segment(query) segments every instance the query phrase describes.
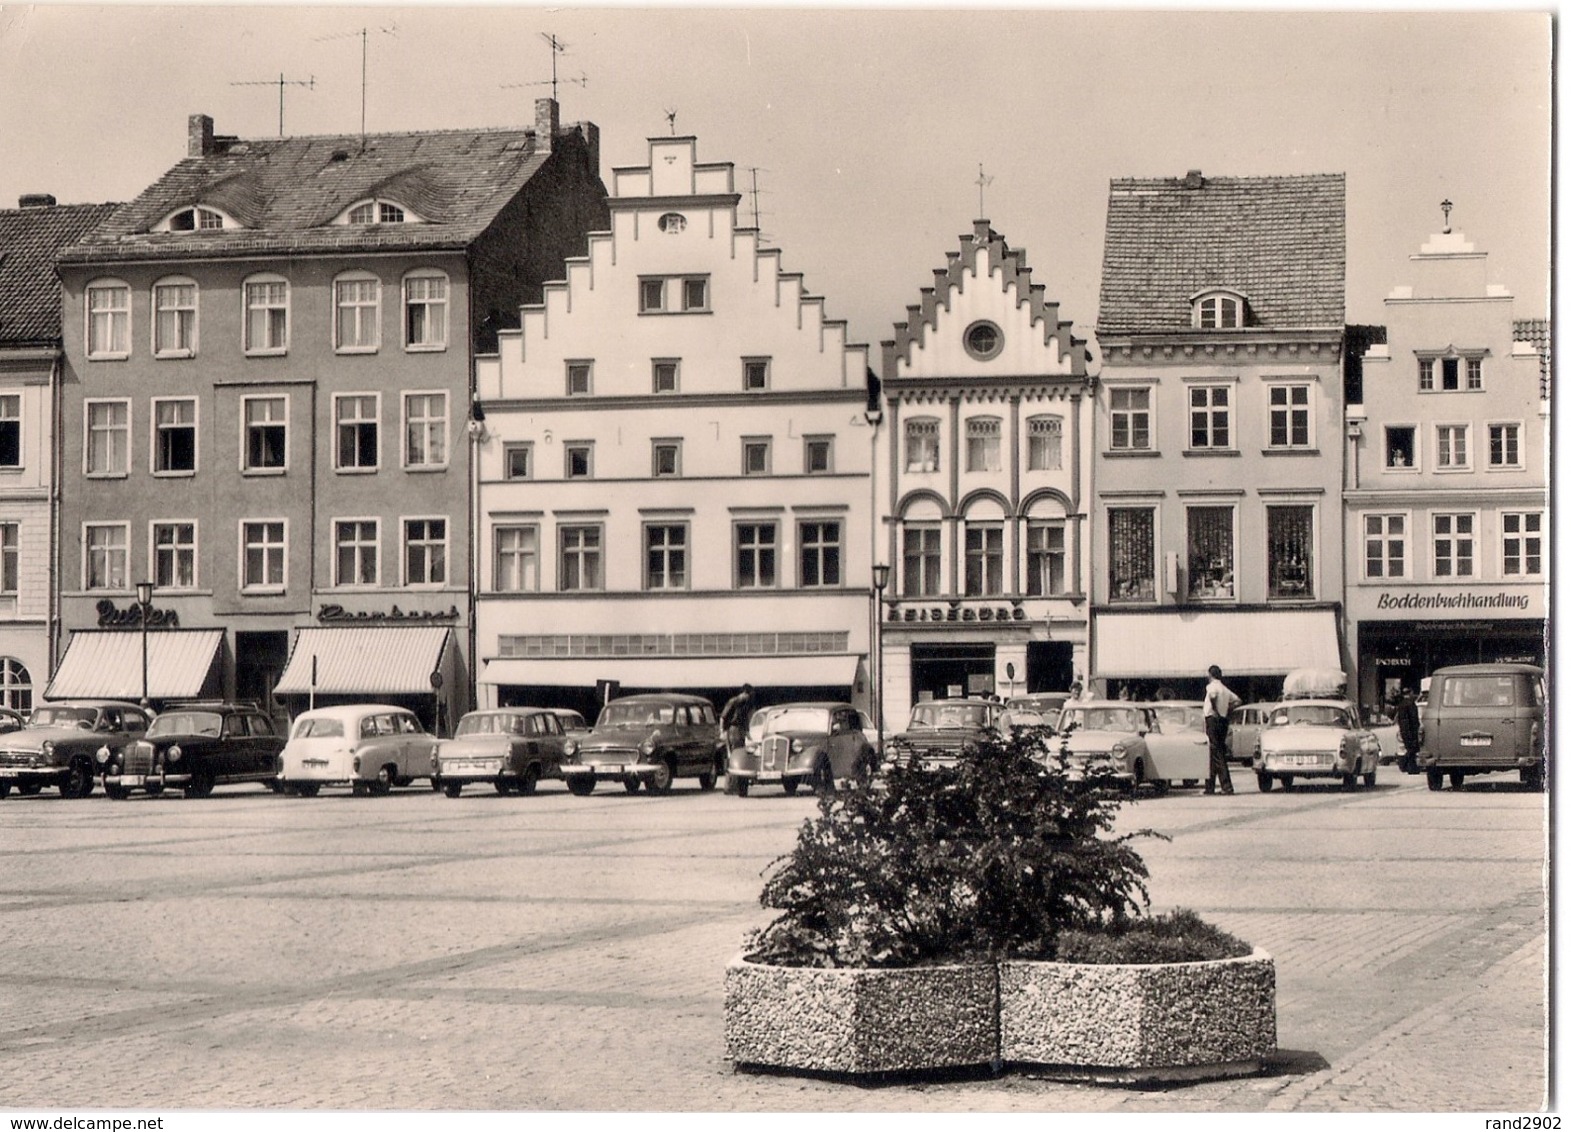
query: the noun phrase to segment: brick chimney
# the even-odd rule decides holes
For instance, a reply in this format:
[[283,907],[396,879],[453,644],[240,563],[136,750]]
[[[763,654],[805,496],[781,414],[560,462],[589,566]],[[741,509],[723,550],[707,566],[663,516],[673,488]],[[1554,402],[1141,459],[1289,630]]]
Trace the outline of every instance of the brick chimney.
[[1196,190],[1204,187],[1205,181],[1201,171],[1199,170],[1189,170],[1183,180],[1182,185],[1184,189]]
[[552,152],[554,140],[559,130],[559,105],[553,98],[542,98],[535,101],[535,121],[536,153],[548,154]]
[[189,117],[188,128],[188,157],[201,157],[212,156],[215,151],[214,134],[214,123],[212,118],[203,114],[194,114]]
[[47,208],[56,206],[58,200],[51,194],[43,193],[23,194],[19,199],[18,207],[22,209],[28,209]]

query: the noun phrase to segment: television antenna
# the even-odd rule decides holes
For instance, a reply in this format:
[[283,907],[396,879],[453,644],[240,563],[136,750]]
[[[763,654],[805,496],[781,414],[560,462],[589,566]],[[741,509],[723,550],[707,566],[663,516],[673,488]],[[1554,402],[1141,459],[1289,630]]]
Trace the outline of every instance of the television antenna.
[[760,239],[768,239],[761,227],[761,215],[759,204],[758,173],[769,171],[758,167],[747,167],[747,171],[750,175],[750,187],[748,191],[753,217],[752,227],[757,230]]
[[501,89],[515,89],[526,87],[550,85],[551,89],[551,97],[554,102],[558,101],[558,88],[560,84],[575,85],[586,88],[589,81],[587,75],[581,71],[577,77],[559,78],[557,67],[557,58],[566,53],[568,45],[550,33],[539,33],[541,39],[551,47],[552,74],[550,79],[519,83],[503,84]]
[[[364,26],[357,31],[342,33],[317,38],[317,42],[327,42],[357,36],[362,40],[361,75],[361,110],[360,133],[363,146],[366,133],[367,71],[369,27]],[[394,22],[377,28],[380,33],[397,37],[398,25]]]
[[284,135],[284,120],[285,86],[299,86],[314,90],[314,75],[307,80],[288,80],[282,72],[276,80],[243,81],[230,83],[231,86],[278,86],[279,118],[278,133],[281,139]]

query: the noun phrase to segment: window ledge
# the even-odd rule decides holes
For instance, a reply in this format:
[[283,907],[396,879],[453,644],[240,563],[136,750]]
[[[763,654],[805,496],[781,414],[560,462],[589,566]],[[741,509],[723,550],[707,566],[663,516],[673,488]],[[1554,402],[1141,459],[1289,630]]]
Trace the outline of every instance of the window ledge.
[[446,351],[448,347],[445,342],[440,344],[406,344],[404,348],[405,352],[410,353],[437,353]]
[[692,315],[711,315],[716,312],[711,308],[676,310],[642,310],[638,312],[640,316],[657,317],[676,317]]
[[287,474],[287,468],[241,468],[241,475],[248,477],[258,477],[281,476]]
[[179,470],[159,470],[151,473],[154,478],[161,479],[193,478],[197,473],[197,469],[181,469]]
[[340,356],[347,355],[376,355],[379,351],[379,347],[375,346],[363,346],[361,347],[335,347],[335,354]]
[[338,467],[334,469],[336,474],[347,475],[369,475],[376,474],[379,470],[379,466],[372,466],[370,467]]
[[1161,458],[1161,451],[1153,449],[1108,449],[1103,452],[1104,457],[1117,459],[1126,458]]
[[1243,454],[1237,449],[1220,449],[1200,448],[1196,449],[1187,449],[1182,452],[1185,457],[1239,457]]
[[442,473],[449,470],[449,465],[445,464],[439,465],[404,465],[403,470],[408,473],[413,474],[425,474]]
[[192,350],[169,350],[167,351],[155,351],[153,357],[159,360],[175,360],[190,359],[196,357],[196,351]]
[[1305,448],[1289,447],[1287,448],[1269,448],[1261,450],[1261,455],[1268,457],[1317,457],[1321,455],[1319,448]]
[[124,352],[122,353],[108,353],[90,354],[86,355],[86,359],[90,362],[117,361],[123,361],[128,360],[131,356],[130,352]]

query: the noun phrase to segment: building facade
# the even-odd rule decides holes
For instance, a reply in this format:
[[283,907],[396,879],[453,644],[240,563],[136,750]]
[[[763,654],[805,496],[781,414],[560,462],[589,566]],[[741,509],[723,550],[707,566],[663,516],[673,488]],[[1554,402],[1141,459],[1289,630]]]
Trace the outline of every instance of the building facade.
[[1345,243],[1344,176],[1208,177],[1193,171],[1183,178],[1118,179],[1111,182],[1097,336],[1103,354],[1092,431],[1095,540],[1090,674],[1098,690],[1144,698],[1163,693],[1198,699],[1208,665],[1220,665],[1233,689],[1250,700],[1274,697],[1286,672],[1299,667],[1346,668],[1340,632],[1343,563],[1341,510]]
[[1348,405],[1347,564],[1347,620],[1356,655],[1361,699],[1370,704],[1387,701],[1398,687],[1418,691],[1422,678],[1441,665],[1503,661],[1545,663],[1550,525],[1548,504],[1549,408],[1546,323],[1514,318],[1512,296],[1504,287],[1489,283],[1487,254],[1448,227],[1410,256],[1405,279],[1385,300],[1386,341],[1363,354],[1362,403]]
[[885,705],[893,727],[915,701],[946,696],[1060,690],[1087,671],[1088,570],[1085,510],[1090,471],[1087,444],[1091,382],[1087,375],[1088,349],[1031,276],[1023,248],[1011,248],[986,220],[978,220],[942,268],[883,348],[882,382],[888,417],[884,551],[892,568],[881,621]]
[[[532,299],[605,217],[594,126],[560,127],[555,102],[540,100],[534,128],[246,140],[215,135],[211,118],[192,116],[187,157],[60,259],[65,345],[59,569],[62,624],[72,639],[46,694],[164,698],[224,694],[262,701],[279,714],[337,698],[386,699],[411,707],[440,732],[470,705],[469,416],[473,356]],[[136,600],[137,582],[152,583],[150,603]],[[149,660],[138,665],[144,628]]]
[[748,681],[762,703],[807,698],[868,699],[872,502],[867,349],[847,342],[845,329],[753,229],[739,227],[733,165],[699,161],[695,138],[651,138],[647,164],[613,170],[609,231],[591,236],[588,249],[500,341],[499,353],[476,365],[484,423],[477,464],[479,698],[486,704],[549,704],[593,712],[608,694],[682,688],[720,701]]

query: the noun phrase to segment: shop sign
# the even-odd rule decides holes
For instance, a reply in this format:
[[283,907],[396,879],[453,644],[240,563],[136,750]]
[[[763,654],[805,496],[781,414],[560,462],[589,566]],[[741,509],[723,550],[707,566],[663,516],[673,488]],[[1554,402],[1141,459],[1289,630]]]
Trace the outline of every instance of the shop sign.
[[1524,593],[1463,591],[1452,592],[1382,591],[1375,606],[1379,610],[1417,611],[1422,610],[1512,610],[1527,611],[1530,606],[1530,596]]
[[[98,617],[97,623],[99,627],[141,627],[143,623],[141,606],[132,605],[122,609],[116,607],[112,601],[103,598],[95,606]],[[179,623],[177,611],[170,609],[159,609],[148,607],[145,624],[149,627],[178,627]]]
[[319,607],[318,620],[325,624],[365,623],[369,622],[420,623],[439,621],[456,621],[461,616],[455,605],[447,611],[402,610],[399,606],[393,605],[390,610],[351,611],[336,603],[326,603]]
[[1012,602],[1009,606],[968,604],[952,600],[942,605],[902,607],[894,603],[890,604],[886,620],[892,622],[999,622],[1028,620],[1027,614],[1019,602]]

